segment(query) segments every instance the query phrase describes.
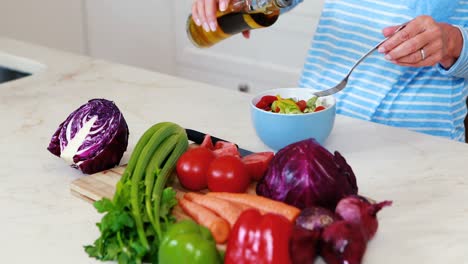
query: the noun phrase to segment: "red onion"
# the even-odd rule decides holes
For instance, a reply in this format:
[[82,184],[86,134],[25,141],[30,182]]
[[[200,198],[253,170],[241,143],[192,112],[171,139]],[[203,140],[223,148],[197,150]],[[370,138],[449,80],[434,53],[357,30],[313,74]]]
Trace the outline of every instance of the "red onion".
[[337,221],[326,227],[323,231],[321,237],[321,249],[320,253],[327,264],[360,264],[366,250],[367,242],[362,232],[360,227],[355,224],[341,220],[342,221]]
[[357,195],[352,195],[347,197],[340,200],[335,210],[336,213],[345,220],[347,221],[361,226],[363,232],[366,239],[369,240],[374,236],[376,232],[378,227],[377,214],[383,207],[392,205],[392,201],[385,201],[377,203],[372,203],[364,197]]
[[301,211],[300,215],[296,218],[296,225],[300,226],[303,228],[310,230],[316,230],[316,229],[320,230],[324,228],[335,221],[342,219],[338,215],[331,211],[325,208],[319,207],[308,207]]
[[301,227],[296,225],[293,230],[293,232],[289,243],[290,255],[291,260],[293,264],[313,264],[318,254],[317,249],[318,243],[320,239],[321,230],[316,229],[312,231]]

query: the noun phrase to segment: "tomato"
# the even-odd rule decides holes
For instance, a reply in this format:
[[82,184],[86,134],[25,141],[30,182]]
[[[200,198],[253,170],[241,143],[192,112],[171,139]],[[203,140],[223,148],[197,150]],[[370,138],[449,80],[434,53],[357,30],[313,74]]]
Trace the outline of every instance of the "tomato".
[[256,105],[256,107],[261,109],[266,110],[266,109],[270,108],[272,103],[277,100],[277,98],[276,96],[268,95],[264,95]]
[[270,162],[274,156],[274,152],[257,152],[259,153],[255,153],[242,157],[242,161],[246,167],[247,170],[249,175],[253,180],[257,181],[261,179],[265,174],[268,168]]
[[214,152],[207,148],[203,147],[197,147],[188,150],[179,158],[176,165],[176,169],[179,181],[184,188],[194,191],[198,191],[207,188],[207,181],[206,174],[209,167],[211,163],[215,158]]
[[296,103],[299,108],[301,112],[305,112],[303,111],[305,110],[307,106],[307,102],[305,100],[301,100]]
[[250,178],[247,170],[240,158],[233,156],[222,156],[218,157],[212,161],[208,169],[207,174],[207,182],[209,190],[215,192],[237,192],[241,193],[246,191],[250,183]]
[[218,141],[213,145],[213,143],[210,135],[206,135],[201,145],[199,146],[213,150],[216,157],[227,155],[230,155],[240,157],[240,154],[236,145],[232,142]]
[[267,103],[263,101],[259,101],[256,105],[257,108],[262,109],[264,110],[268,108],[269,106]]
[[316,112],[324,110],[326,108],[323,106],[319,106],[315,108],[314,112]]
[[226,148],[234,146],[236,146],[235,144],[231,142],[221,141],[217,141],[214,146],[214,149],[219,149]]
[[237,147],[234,143],[221,141],[219,141],[215,143],[214,149],[214,153],[216,157],[230,155],[228,156],[233,156],[240,157],[240,154]]
[[203,147],[207,148],[211,150],[214,150],[214,147],[212,142],[211,137],[210,135],[206,134],[203,141],[200,146]]

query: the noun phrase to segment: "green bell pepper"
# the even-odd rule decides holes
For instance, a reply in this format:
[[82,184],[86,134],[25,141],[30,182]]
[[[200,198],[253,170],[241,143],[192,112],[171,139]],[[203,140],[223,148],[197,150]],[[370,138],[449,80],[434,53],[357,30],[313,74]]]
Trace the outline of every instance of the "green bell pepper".
[[218,264],[223,262],[221,256],[216,247],[216,243],[208,229],[190,220],[184,220],[174,224],[168,229],[163,238],[159,248],[159,263],[170,264],[181,264],[185,263],[196,264]]

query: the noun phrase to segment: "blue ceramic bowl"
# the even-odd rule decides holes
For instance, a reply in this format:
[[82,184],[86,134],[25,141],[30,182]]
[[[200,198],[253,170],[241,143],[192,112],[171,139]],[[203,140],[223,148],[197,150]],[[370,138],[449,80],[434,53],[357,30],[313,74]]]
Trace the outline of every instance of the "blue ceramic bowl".
[[255,106],[258,101],[265,95],[279,95],[284,98],[293,98],[297,100],[307,100],[312,97],[315,90],[307,88],[280,88],[264,91],[258,94],[252,99],[250,104],[251,112],[251,117],[255,131],[264,144],[276,151],[292,143],[309,138],[314,138],[322,145],[328,137],[333,127],[336,114],[336,107],[335,100],[333,96],[322,97],[318,99],[318,105],[324,105],[326,109],[318,112],[299,114],[284,114],[269,112],[260,109]]

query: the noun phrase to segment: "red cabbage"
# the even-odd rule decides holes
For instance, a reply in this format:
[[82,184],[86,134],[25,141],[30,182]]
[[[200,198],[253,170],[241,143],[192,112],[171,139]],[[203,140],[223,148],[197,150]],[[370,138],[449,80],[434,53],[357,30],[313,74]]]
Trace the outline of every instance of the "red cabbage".
[[357,194],[358,190],[355,176],[351,168],[339,152],[335,151],[334,155],[324,148],[318,142],[311,138],[288,145],[277,152],[270,164],[265,176],[258,182],[256,190],[257,194],[295,206],[302,209],[315,206],[324,207],[330,210],[334,211],[336,205],[340,199],[352,194]]
[[88,103],[83,105],[69,115],[67,119],[59,125],[57,130],[52,137],[51,141],[47,149],[53,154],[66,160],[71,166],[80,170],[84,173],[89,174],[111,168],[118,165],[123,155],[127,148],[129,131],[127,124],[122,114],[115,104],[111,101],[103,99],[92,99]]

